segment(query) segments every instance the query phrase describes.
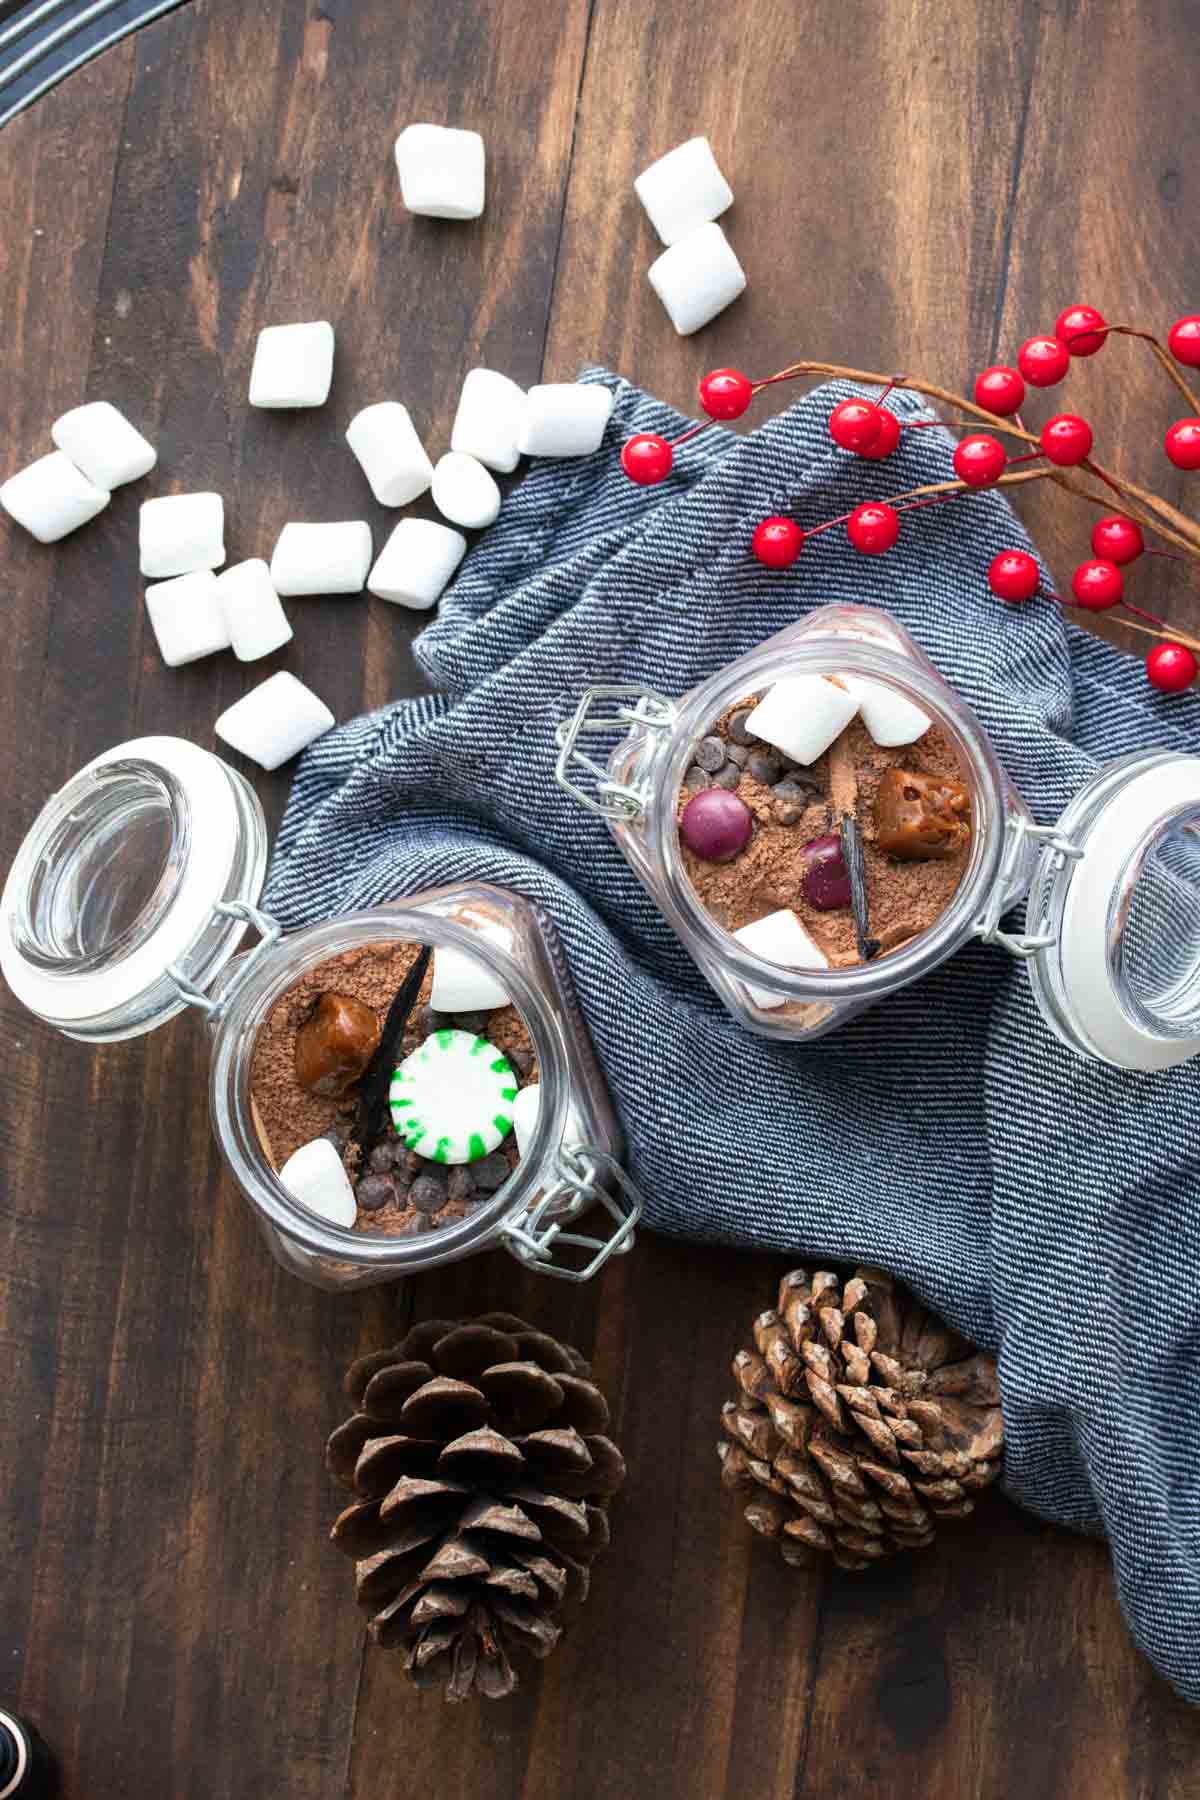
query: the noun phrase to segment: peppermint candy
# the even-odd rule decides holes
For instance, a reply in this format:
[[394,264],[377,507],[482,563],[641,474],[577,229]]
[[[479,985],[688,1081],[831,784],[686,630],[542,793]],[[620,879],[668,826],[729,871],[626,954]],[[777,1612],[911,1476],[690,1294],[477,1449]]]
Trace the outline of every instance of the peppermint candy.
[[395,1130],[408,1148],[435,1163],[464,1164],[475,1162],[497,1149],[511,1131],[519,1081],[509,1062],[488,1039],[459,1029],[437,1030],[396,1068],[389,1091],[389,1105]]

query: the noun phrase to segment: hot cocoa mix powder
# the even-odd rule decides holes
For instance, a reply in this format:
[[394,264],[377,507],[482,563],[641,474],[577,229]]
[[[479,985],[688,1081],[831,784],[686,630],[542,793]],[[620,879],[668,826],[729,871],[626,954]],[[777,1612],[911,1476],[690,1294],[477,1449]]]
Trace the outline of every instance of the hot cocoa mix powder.
[[[797,768],[762,741],[730,737],[730,723],[758,703],[754,695],[732,705],[710,729],[740,772],[734,789],[731,762],[705,775],[694,764],[679,795],[678,814],[701,786],[714,785],[733,789],[755,815],[755,830],[745,850],[727,864],[704,861],[680,843],[686,873],[713,920],[731,932],[785,907],[793,910],[833,967],[859,963],[854,919],[850,907],[824,912],[808,904],[801,891],[801,848],[811,840],[837,830],[840,813],[851,811],[863,833],[872,936],[880,941],[882,956],[930,928],[953,898],[970,855],[970,836],[961,848],[945,859],[902,862],[884,854],[876,843],[873,802],[883,772],[894,767],[963,781],[962,763],[947,734],[936,723],[915,743],[889,749],[876,745],[859,718],[854,718],[831,747],[807,769]],[[803,790],[782,803],[775,790],[784,779]],[[751,762],[774,781],[757,780]]]
[[[498,1181],[487,1191],[464,1192],[472,1165],[445,1168],[406,1150],[388,1126],[388,1142],[372,1155],[370,1170],[361,1169],[358,1148],[346,1140],[357,1108],[357,1086],[340,1098],[323,1097],[300,1086],[295,1077],[295,1038],[324,991],[350,995],[373,1008],[382,1022],[420,952],[420,945],[377,943],[349,950],[325,961],[306,973],[277,1001],[258,1033],[251,1062],[250,1084],[253,1113],[266,1156],[276,1172],[302,1144],[331,1132],[338,1139],[352,1184],[378,1169],[390,1194],[382,1205],[368,1209],[360,1203],[355,1229],[375,1234],[408,1235],[443,1226],[489,1198]],[[432,963],[425,973],[397,1061],[408,1055],[438,1026],[476,1029],[507,1056],[522,1087],[538,1081],[538,1069],[528,1031],[515,1007],[507,1006],[483,1015],[430,1014]],[[422,1176],[446,1185],[447,1198],[435,1212],[412,1204],[408,1196]],[[519,1159],[512,1133],[496,1154],[510,1171]],[[486,1175],[489,1180],[500,1172],[486,1157]]]

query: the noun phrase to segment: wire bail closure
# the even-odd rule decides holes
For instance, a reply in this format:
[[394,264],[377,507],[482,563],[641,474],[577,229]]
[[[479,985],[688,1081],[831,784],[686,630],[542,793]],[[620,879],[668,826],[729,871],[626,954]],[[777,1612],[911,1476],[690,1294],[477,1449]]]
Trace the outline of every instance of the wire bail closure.
[[[645,806],[645,787],[640,784],[614,781],[608,771],[579,748],[579,738],[586,733],[615,733],[626,727],[641,728],[657,734],[670,729],[676,718],[676,705],[667,697],[632,683],[591,686],[585,691],[572,720],[561,723],[554,734],[560,751],[554,771],[557,784],[583,807],[604,819],[630,821],[640,816]],[[596,779],[594,792],[571,778],[573,763]],[[608,716],[593,716],[593,709],[605,701],[622,702],[635,701],[635,705],[617,704]]]
[[[507,1249],[518,1261],[544,1274],[577,1283],[589,1281],[612,1256],[626,1254],[634,1244],[635,1228],[645,1208],[642,1196],[616,1160],[597,1146],[561,1145],[554,1163],[559,1178],[545,1191],[535,1205],[501,1227],[500,1234]],[[603,1206],[617,1226],[607,1240],[563,1230],[562,1221],[573,1219],[595,1202]],[[557,1246],[571,1246],[595,1252],[581,1270],[554,1261]],[[616,1184],[615,1194],[602,1185],[601,1177]],[[558,1220],[547,1217],[557,1209],[560,1215]]]
[[259,958],[274,946],[281,936],[283,928],[272,916],[246,902],[217,902],[212,915],[232,918],[252,927],[260,933],[260,942],[247,953],[219,998],[213,999],[186,977],[177,962],[167,965],[166,971],[185,1002],[203,1011],[212,1022],[220,1017],[234,994],[248,976]]
[[1029,960],[1041,951],[1052,947],[1057,940],[1054,934],[1035,935],[1007,933],[1000,928],[1000,919],[1013,903],[1009,898],[1011,886],[1019,871],[1028,845],[1034,842],[1053,852],[1052,868],[1056,873],[1069,861],[1078,861],[1084,854],[1083,849],[1057,825],[1041,826],[1025,818],[1010,816],[1006,826],[1006,845],[1000,868],[986,907],[972,929],[980,942],[997,945],[1018,960]]

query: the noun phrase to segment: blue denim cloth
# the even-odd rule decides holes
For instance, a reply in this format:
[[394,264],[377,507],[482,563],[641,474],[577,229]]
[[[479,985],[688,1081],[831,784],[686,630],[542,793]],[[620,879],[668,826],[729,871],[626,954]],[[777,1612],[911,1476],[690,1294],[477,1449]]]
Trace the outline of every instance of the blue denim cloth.
[[[404,701],[329,733],[304,758],[279,840],[266,903],[287,927],[465,877],[484,877],[529,895],[555,919],[628,1136],[630,1164],[654,1230],[690,1238],[887,1266],[965,1334],[999,1353],[1007,1432],[1006,1489],[1031,1510],[1078,1530],[1108,1534],[1123,1606],[1138,1644],[1188,1699],[1200,1702],[1200,1203],[1200,1066],[1135,1078],[1073,1057],[1042,1024],[1023,968],[998,949],[977,944],[815,1046],[783,1046],[746,1035],[725,1013],[624,862],[604,827],[554,785],[555,732],[589,682],[638,682],[677,696],[816,605],[835,600],[880,602],[904,624],[979,717],[1038,820],[1049,823],[1100,764],[1132,749],[1200,745],[1200,699],[1154,695],[1138,662],[1074,628],[1050,601],[1009,608],[991,597],[984,578],[993,555],[1030,543],[999,492],[906,516],[897,547],[882,559],[859,556],[839,531],[815,539],[787,573],[764,571],[748,553],[753,524],[777,510],[814,524],[862,501],[949,476],[952,439],[939,429],[909,432],[885,466],[836,451],[825,422],[844,385],[825,386],[745,438],[714,430],[683,451],[666,485],[639,490],[622,475],[617,450],[633,430],[680,431],[674,411],[603,371],[587,372],[617,394],[604,448],[585,460],[536,464],[471,555],[416,648],[435,695]],[[901,393],[888,402],[904,417],[921,415],[919,398]]]

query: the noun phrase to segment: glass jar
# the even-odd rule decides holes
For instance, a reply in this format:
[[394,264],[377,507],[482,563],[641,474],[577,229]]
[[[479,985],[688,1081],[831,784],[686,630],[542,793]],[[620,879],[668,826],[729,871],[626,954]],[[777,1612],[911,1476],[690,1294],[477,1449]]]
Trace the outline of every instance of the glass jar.
[[[733,1017],[755,1035],[784,1040],[814,1040],[937,966],[974,937],[997,944],[1027,963],[1040,1010],[1061,1039],[1078,1053],[1124,1068],[1150,1070],[1184,1060],[1200,1050],[1200,758],[1149,752],[1115,762],[1088,783],[1055,825],[1037,825],[1001,765],[984,729],[899,623],[880,609],[838,604],[821,608],[726,667],[678,701],[635,686],[592,687],[558,735],[557,780],[578,802],[604,818],[626,860]],[[971,799],[972,837],[968,860],[951,901],[928,929],[877,960],[848,967],[790,969],[756,955],[712,919],[686,875],[677,832],[677,798],[697,741],[732,704],[788,676],[843,674],[878,682],[913,702],[943,729],[957,753]],[[1028,894],[1026,934],[1002,931],[1003,914]],[[591,735],[615,734],[619,740],[603,764],[582,747]]]
[[[208,1098],[217,1143],[278,1261],[316,1285],[337,1290],[372,1285],[502,1244],[524,1263],[567,1279],[587,1280],[609,1257],[630,1248],[642,1201],[620,1166],[621,1132],[553,928],[531,902],[483,883],[434,890],[287,934],[256,908],[267,860],[267,832],[258,799],[242,777],[210,753],[180,739],[148,738],[117,747],[98,758],[48,801],[21,845],[0,899],[0,968],[17,998],[56,1029],[85,1042],[115,1041],[151,1031],[191,1005],[204,1011],[213,1038]],[[524,1020],[539,1064],[540,1103],[531,1141],[504,1186],[466,1217],[417,1236],[402,1239],[333,1226],[298,1203],[277,1179],[252,1118],[249,1072],[258,1031],[279,997],[316,964],[358,946],[397,943],[444,945],[466,952],[497,977]],[[593,1204],[610,1214],[613,1228],[604,1240],[564,1229]],[[261,934],[254,949],[237,954],[250,926]]]

